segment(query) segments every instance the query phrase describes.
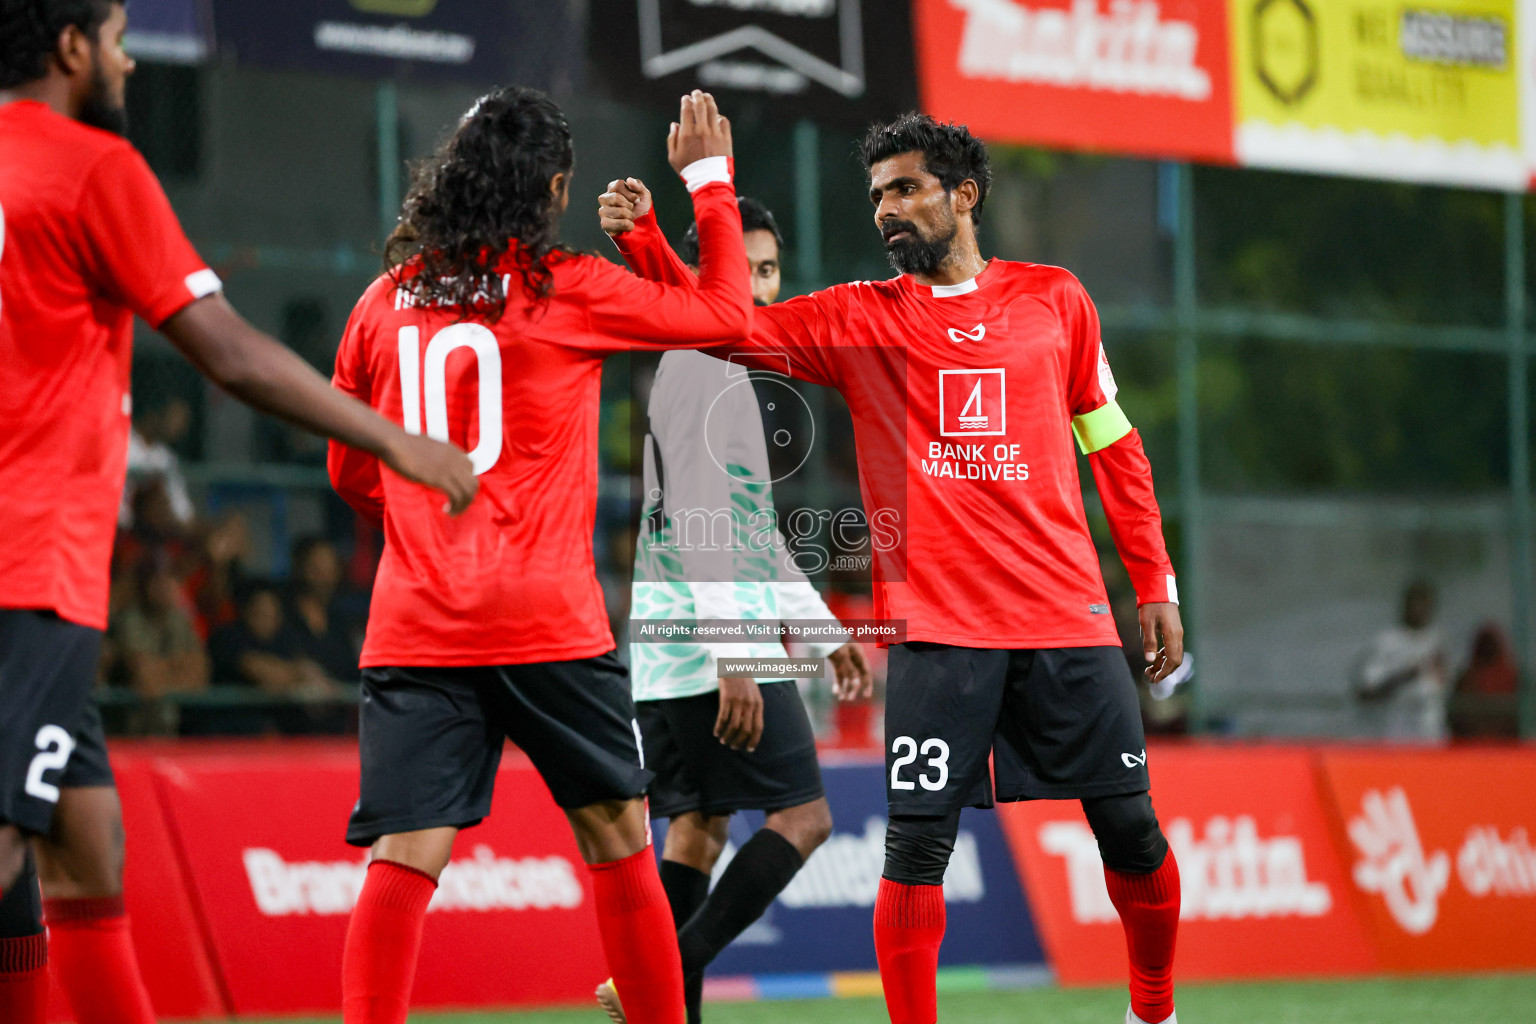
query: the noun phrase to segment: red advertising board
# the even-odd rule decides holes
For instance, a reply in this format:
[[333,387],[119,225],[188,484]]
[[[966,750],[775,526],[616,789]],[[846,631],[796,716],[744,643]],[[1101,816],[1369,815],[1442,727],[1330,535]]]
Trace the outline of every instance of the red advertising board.
[[1354,899],[1374,938],[1385,969],[1434,971],[1536,967],[1536,750],[1378,750],[1322,751],[1320,776]]
[[1231,162],[1233,158],[1232,101],[1226,0],[914,0],[914,32],[923,109],[937,117],[966,124],[977,134],[991,140],[1143,156]]
[[[178,837],[191,886],[235,1014],[335,1013],[340,1005],[341,954],[348,919],[365,875],[365,852],[342,841],[347,817],[357,796],[358,770],[355,746],[287,744],[271,749],[186,754],[162,763],[159,779],[167,815]],[[607,973],[593,910],[591,886],[564,818],[526,758],[509,753],[500,772],[491,818],[461,835],[428,915],[412,1005],[422,1007],[486,1007],[585,1001]]]
[[[112,759],[127,834],[124,876],[125,899],[142,974],[158,1018],[165,1020],[224,1018],[226,1011],[213,965],[177,858],[176,845],[157,796],[152,757],[146,753],[114,753]],[[55,977],[49,1001],[49,1021],[71,1021],[67,998]]]
[[[1363,973],[1376,966],[1376,958],[1351,901],[1348,878],[1330,840],[1328,823],[1317,793],[1312,754],[1304,748],[1242,747],[1153,747],[1149,757],[1155,808],[1179,865],[1183,892],[1176,975],[1182,980],[1196,980]],[[1000,806],[1000,811],[1049,960],[1064,984],[1123,982],[1128,965],[1121,925],[1106,890],[1096,843],[1076,801],[1037,801]]]

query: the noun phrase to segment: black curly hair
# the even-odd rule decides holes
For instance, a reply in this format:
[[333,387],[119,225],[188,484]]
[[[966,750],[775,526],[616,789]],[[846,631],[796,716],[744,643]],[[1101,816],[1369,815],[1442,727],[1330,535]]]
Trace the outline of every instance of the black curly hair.
[[48,60],[58,43],[59,36],[68,26],[75,26],[93,40],[114,6],[123,0],[0,0],[0,89],[9,89],[40,79],[47,74]]
[[510,251],[532,297],[531,307],[547,301],[554,292],[549,256],[570,251],[558,242],[559,212],[549,183],[556,173],[570,174],[575,164],[570,125],[558,106],[544,93],[527,87],[498,88],[480,98],[434,155],[415,167],[412,185],[404,201],[399,222],[384,247],[385,271],[419,302],[456,309],[460,316],[496,320],[504,311],[508,299],[499,270]]
[[[738,199],[744,234],[759,230],[765,230],[771,233],[779,249],[784,248],[784,237],[771,211],[761,201],[741,195]],[[697,222],[689,226],[678,249],[678,254],[689,266],[698,266],[700,250]]]
[[939,179],[946,192],[952,191],[967,179],[975,181],[978,188],[978,199],[970,214],[974,225],[980,226],[982,207],[989,191],[992,176],[987,148],[983,142],[973,136],[966,126],[938,121],[929,115],[913,112],[902,115],[890,123],[873,125],[859,144],[859,154],[868,170],[876,163],[904,153],[922,152],[926,169]]

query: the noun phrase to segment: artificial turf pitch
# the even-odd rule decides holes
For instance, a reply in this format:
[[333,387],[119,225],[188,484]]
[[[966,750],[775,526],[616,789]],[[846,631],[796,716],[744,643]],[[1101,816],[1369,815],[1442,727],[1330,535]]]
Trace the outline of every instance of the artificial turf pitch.
[[[1530,1024],[1536,1020],[1536,974],[1516,974],[1344,981],[1179,986],[1178,999],[1179,1024]],[[1044,987],[1013,991],[973,992],[942,995],[939,1006],[941,1024],[1122,1024],[1128,999],[1122,989],[1064,989]],[[879,998],[850,998],[705,1004],[707,1024],[884,1024],[888,1021]],[[411,1014],[411,1024],[607,1024],[596,1005],[587,1009],[516,1013]],[[337,1024],[338,1017],[301,1020],[290,1018],[260,1024]]]

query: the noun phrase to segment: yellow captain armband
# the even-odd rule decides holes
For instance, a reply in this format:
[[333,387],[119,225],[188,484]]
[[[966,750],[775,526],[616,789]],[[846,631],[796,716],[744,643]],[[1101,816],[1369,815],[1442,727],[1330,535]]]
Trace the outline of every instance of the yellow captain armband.
[[1112,400],[1099,408],[1072,418],[1072,429],[1082,453],[1087,454],[1106,448],[1130,433],[1132,425],[1116,402]]

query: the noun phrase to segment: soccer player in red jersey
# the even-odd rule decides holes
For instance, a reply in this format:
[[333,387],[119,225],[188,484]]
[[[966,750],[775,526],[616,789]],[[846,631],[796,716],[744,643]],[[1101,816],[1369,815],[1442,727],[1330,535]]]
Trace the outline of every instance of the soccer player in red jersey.
[[[875,553],[876,614],[904,623],[906,640],[890,649],[886,717],[889,830],[873,929],[888,1009],[894,1024],[933,1024],[937,1017],[935,974],[945,918],[942,884],[962,808],[1023,799],[1079,799],[1098,840],[1109,893],[1123,920],[1131,962],[1130,1024],[1174,1022],[1171,971],[1179,908],[1179,872],[1153,812],[1138,699],[1121,651],[1082,505],[1073,438],[1088,456],[1113,536],[1137,591],[1149,679],[1162,680],[1182,662],[1182,629],[1149,466],[1139,438],[1119,408],[1093,305],[1078,280],[1060,268],[982,258],[976,234],[991,178],[986,148],[964,128],[912,114],[870,130],[862,145],[876,221],[898,278],[842,285],[756,311],[753,338],[732,357],[760,363],[843,392],[855,423],[865,513],[901,516],[901,544]],[[627,258],[644,276],[686,283],[689,275],[656,228],[649,193],[617,183],[600,212]]]
[[463,442],[480,477],[482,500],[457,521],[444,521],[420,487],[377,471],[377,459],[333,443],[329,465],[336,488],[357,510],[381,523],[386,537],[362,654],[361,793],[347,832],[348,842],[372,848],[372,862],[349,928],[342,968],[345,1024],[399,1024],[405,1020],[426,909],[458,831],[486,817],[504,740],[509,737],[531,758],[570,823],[591,875],[602,942],[624,1010],[633,1024],[684,1024],[683,980],[673,919],[653,855],[642,796],[652,777],[644,768],[626,670],[617,659],[593,559],[601,367],[604,356],[637,347],[673,348],[746,338],[752,318],[746,255],[731,173],[729,124],[702,92],[685,97],[668,142],[669,160],[691,191],[703,250],[697,288],[643,281],[607,259],[566,250],[557,239],[575,158],[569,126],[558,106],[537,90],[508,88],[483,96],[417,177],[386,253],[390,268],[360,298],[338,352],[335,382],[411,432]]
[[89,701],[108,607],[109,564],[128,450],[132,318],[135,313],[160,330],[214,381],[256,407],[376,453],[397,471],[448,493],[455,508],[466,507],[477,486],[464,452],[404,432],[329,384],[294,353],[246,324],[222,298],[219,278],[195,255],[149,167],[125,139],[124,86],[134,66],[121,47],[126,8],[109,0],[0,0],[0,708],[0,1021],[24,1024],[42,1020],[49,941],[58,973],[81,1024],[143,1024],[153,1019],[123,912],[121,816],[98,716]]

